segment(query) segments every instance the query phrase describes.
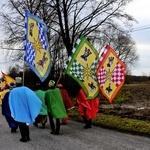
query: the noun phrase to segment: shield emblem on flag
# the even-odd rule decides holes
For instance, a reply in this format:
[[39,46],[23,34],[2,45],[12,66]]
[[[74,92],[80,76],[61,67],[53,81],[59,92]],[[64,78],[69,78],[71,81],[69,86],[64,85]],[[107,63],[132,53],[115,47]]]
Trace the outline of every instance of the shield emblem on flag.
[[50,59],[50,55],[48,43],[47,36],[47,27],[45,23],[38,17],[26,11],[25,16],[25,32],[26,30],[25,37],[25,54],[24,59],[28,64],[31,70],[39,77],[42,82],[46,79],[50,72],[50,63],[51,63]]
[[114,50],[109,46],[107,45],[104,49],[103,53],[101,55],[98,65],[97,73],[97,77],[100,89],[103,95],[107,98],[110,103],[112,103],[112,102],[117,95],[123,85],[125,80],[126,70],[126,66],[124,62],[120,60],[118,56]]
[[96,72],[98,60],[98,53],[85,37],[81,36],[77,41],[75,46],[72,52],[72,55],[70,56],[66,66],[65,67],[65,73],[72,77],[73,79],[77,81],[87,95],[87,99],[91,99],[95,98],[98,94],[99,93],[99,89],[97,80],[96,76]]

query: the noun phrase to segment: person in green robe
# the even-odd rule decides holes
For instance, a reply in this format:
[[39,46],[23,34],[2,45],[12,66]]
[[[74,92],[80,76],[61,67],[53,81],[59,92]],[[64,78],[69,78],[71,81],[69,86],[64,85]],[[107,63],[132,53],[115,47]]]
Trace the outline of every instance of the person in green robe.
[[[57,135],[60,134],[60,119],[66,118],[67,116],[66,110],[64,105],[60,90],[58,89],[60,88],[55,88],[55,81],[51,80],[50,80],[49,84],[48,82],[49,90],[46,91],[45,96],[45,104],[47,107],[48,113],[51,129],[51,134]],[[56,123],[55,124],[53,119],[56,119]]]
[[37,82],[36,86],[36,90],[34,91],[37,96],[38,96],[42,103],[42,104],[39,115],[35,118],[35,120],[33,124],[34,124],[34,126],[38,127],[38,124],[41,123],[42,125],[43,130],[45,127],[46,122],[47,124],[47,106],[45,104],[45,100],[44,99],[45,95],[45,91],[41,90],[40,87],[41,89],[41,84],[38,84]]

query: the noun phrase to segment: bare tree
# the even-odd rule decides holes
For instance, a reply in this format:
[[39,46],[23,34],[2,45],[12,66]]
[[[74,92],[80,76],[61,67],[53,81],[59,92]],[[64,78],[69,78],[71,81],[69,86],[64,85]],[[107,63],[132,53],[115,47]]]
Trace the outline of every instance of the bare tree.
[[[8,0],[2,7],[0,13],[2,20],[1,25],[3,25],[6,37],[6,42],[8,46],[9,44],[9,49],[14,50],[14,44],[18,46],[15,46],[23,51],[20,51],[20,53],[23,54],[24,26],[24,18],[25,18],[24,14],[25,10],[27,10],[43,19],[47,25],[48,29],[48,36],[50,47],[50,52],[55,55],[51,55],[55,58],[53,60],[57,61],[56,57],[61,51],[65,51],[62,54],[69,56],[76,41],[79,36],[83,35],[87,37],[90,36],[94,36],[97,30],[101,35],[106,27],[115,26],[116,28],[116,23],[121,24],[126,24],[129,28],[130,22],[135,21],[133,17],[123,12],[125,7],[131,0],[72,0],[16,0]],[[55,45],[57,40],[57,46]],[[128,55],[127,57],[132,57]]]
[[133,21],[134,19],[129,15],[123,12],[124,7],[132,0],[79,0],[80,1],[72,0],[52,0],[53,4],[49,4],[55,11],[58,17],[58,19],[56,22],[56,24],[60,30],[58,30],[58,34],[60,34],[63,40],[63,42],[68,52],[68,56],[70,54],[74,44],[77,38],[82,35],[88,36],[89,35],[96,30],[103,31],[103,27],[110,26],[114,26],[114,22],[121,21],[129,25],[129,21]]
[[103,29],[103,33],[102,31],[98,38],[95,34],[95,37],[97,37],[97,39],[94,38],[94,41],[93,38],[93,37],[90,37],[95,45],[95,46],[97,46],[96,44],[99,42],[98,48],[101,49],[103,46],[108,44],[109,45],[115,50],[121,60],[125,62],[127,65],[128,69],[136,66],[138,62],[139,58],[138,54],[136,52],[136,45],[134,41],[132,39],[129,33],[129,31],[124,31],[122,28],[118,27],[116,28],[112,27],[108,27],[110,28]]

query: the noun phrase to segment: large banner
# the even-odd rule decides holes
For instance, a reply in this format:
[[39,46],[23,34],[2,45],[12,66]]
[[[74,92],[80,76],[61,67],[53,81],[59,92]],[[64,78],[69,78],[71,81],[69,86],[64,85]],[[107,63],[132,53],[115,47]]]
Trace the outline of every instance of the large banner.
[[16,83],[15,79],[14,79],[8,75],[7,75],[1,71],[3,78],[5,82],[5,84],[9,86],[10,84],[11,83],[17,84]]
[[42,83],[45,79],[46,79],[50,72],[50,68],[51,64],[49,48],[48,44],[47,35],[47,27],[46,25],[41,19],[27,11],[25,13],[25,51],[25,55],[24,59],[27,63],[32,71],[36,73],[36,74],[40,79]]
[[111,104],[112,102],[117,95],[123,85],[125,80],[126,70],[126,66],[124,62],[120,60],[118,56],[114,50],[109,46],[107,45],[104,49],[104,50],[100,57],[99,64],[97,71],[97,76],[99,84],[100,89],[103,95],[108,99]]
[[85,37],[81,36],[77,41],[72,51],[72,55],[70,56],[66,66],[65,69],[65,73],[72,77],[73,79],[77,81],[84,91],[87,96],[87,99],[93,99],[97,96],[99,92],[99,88],[96,76],[96,72],[98,60],[98,53],[95,49],[89,42]]

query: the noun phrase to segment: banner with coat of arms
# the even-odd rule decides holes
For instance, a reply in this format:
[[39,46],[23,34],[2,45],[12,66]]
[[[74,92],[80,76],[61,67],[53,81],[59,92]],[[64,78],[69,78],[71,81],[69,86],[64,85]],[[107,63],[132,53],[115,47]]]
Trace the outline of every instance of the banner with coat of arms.
[[96,72],[98,60],[98,53],[96,50],[84,36],[81,36],[77,41],[74,48],[73,47],[72,53],[68,60],[67,64],[65,67],[65,73],[72,77],[73,79],[77,81],[84,91],[87,96],[87,100],[92,99],[93,99],[97,96],[99,92],[99,88],[96,76]]
[[8,75],[7,75],[1,71],[3,78],[5,82],[6,83],[4,84],[9,86],[11,82],[12,83],[16,84],[16,83],[15,79],[14,79]]
[[126,67],[125,63],[121,60],[119,58],[115,51],[108,45],[104,48],[104,50],[102,54],[101,54],[98,66],[97,73],[97,77],[100,89],[103,95],[107,98],[110,103],[112,103],[112,102],[117,95],[124,83],[125,79],[126,71]]
[[25,52],[24,59],[27,63],[32,71],[40,78],[41,82],[42,82],[46,79],[50,72],[51,62],[49,49],[47,35],[47,27],[45,23],[38,17],[34,15],[27,11],[25,13]]

